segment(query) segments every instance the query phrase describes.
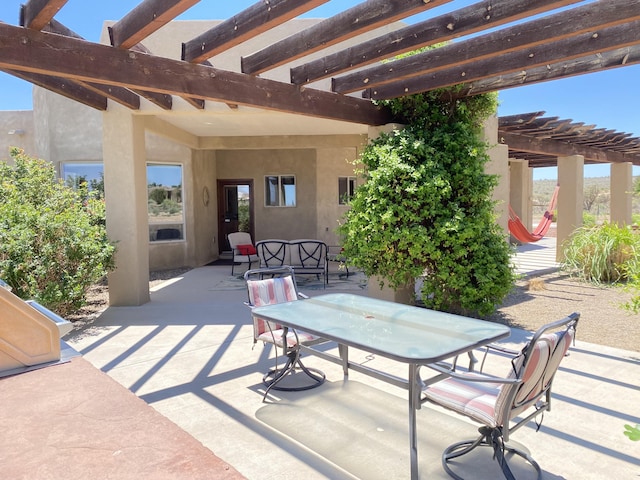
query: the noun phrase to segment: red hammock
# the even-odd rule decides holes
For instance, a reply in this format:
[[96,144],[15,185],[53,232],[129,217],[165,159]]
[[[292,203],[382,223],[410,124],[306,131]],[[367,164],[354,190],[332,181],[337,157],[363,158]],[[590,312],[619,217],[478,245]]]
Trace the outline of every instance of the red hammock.
[[533,232],[529,232],[520,219],[509,205],[509,217],[508,226],[511,233],[517,240],[524,243],[535,242],[544,237],[550,228],[553,218],[553,211],[556,206],[559,188],[557,185],[548,206],[539,224]]

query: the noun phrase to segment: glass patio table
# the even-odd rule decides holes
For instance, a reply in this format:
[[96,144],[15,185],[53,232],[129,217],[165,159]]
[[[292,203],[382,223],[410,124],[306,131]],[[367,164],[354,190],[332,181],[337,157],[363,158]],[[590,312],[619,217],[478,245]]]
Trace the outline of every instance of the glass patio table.
[[[421,379],[418,372],[421,365],[438,362],[465,353],[469,353],[476,348],[509,336],[510,330],[507,326],[457,315],[350,294],[325,294],[310,299],[253,308],[252,315],[279,323],[288,328],[299,329],[338,343],[340,358],[305,346],[300,349],[342,365],[344,374],[348,375],[349,368],[389,382],[408,390],[411,479],[418,479],[418,465],[416,419],[416,411],[420,406]],[[348,347],[353,347],[397,361],[408,364],[408,379],[401,379],[348,360]]]

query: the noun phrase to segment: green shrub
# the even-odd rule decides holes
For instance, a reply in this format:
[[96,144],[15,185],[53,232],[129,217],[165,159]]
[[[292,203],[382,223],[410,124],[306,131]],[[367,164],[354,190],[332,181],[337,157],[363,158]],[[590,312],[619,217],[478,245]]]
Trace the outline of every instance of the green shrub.
[[583,226],[588,227],[594,227],[596,224],[596,216],[586,211],[583,211]]
[[86,185],[77,190],[67,187],[60,181],[56,180],[53,166],[47,162],[30,158],[19,149],[12,149],[11,154],[15,165],[0,162],[0,277],[12,287],[15,294],[24,299],[33,298],[62,316],[71,313],[84,305],[87,289],[114,267],[114,256],[115,248],[108,240],[105,227],[105,205],[97,192],[87,192]]
[[640,236],[634,233],[630,228],[617,226],[616,224],[607,223],[602,225],[593,227],[583,227],[577,230],[563,246],[564,250],[564,257],[563,268],[587,281],[595,283],[614,283],[628,280],[632,270],[628,267],[635,262],[637,253],[640,252]]
[[494,205],[491,196],[498,177],[485,174],[484,165],[488,160],[487,147],[481,138],[481,124],[486,117],[496,110],[496,98],[491,94],[450,101],[443,91],[415,95],[387,102],[404,129],[381,135],[366,147],[360,159],[366,169],[363,173],[367,181],[357,189],[343,222],[338,230],[343,239],[344,254],[352,264],[363,269],[366,275],[378,275],[392,288],[401,288],[426,273],[422,290],[423,301],[428,308],[471,315],[486,315],[491,314],[513,286],[514,276],[510,261],[511,249],[495,220]]

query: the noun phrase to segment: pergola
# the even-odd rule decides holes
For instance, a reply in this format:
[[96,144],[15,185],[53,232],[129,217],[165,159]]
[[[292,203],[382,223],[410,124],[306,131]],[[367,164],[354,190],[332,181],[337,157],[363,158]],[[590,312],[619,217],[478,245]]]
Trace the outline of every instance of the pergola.
[[[640,63],[640,3],[636,0],[484,0],[457,10],[450,0],[367,0],[324,20],[307,23],[305,28],[278,41],[260,43],[261,47],[236,59],[237,69],[221,68],[219,59],[233,49],[259,40],[328,0],[262,0],[192,38],[179,39],[180,59],[157,56],[143,44],[149,37],[199,1],[195,0],[143,0],[122,19],[109,26],[110,45],[87,41],[54,18],[68,0],[29,0],[21,8],[19,26],[0,23],[0,70],[95,109],[108,112],[114,102],[134,113],[152,110],[181,130],[183,137],[194,142],[199,135],[188,122],[189,114],[202,118],[223,108],[230,112],[254,109],[291,116],[300,124],[309,119],[334,122],[338,129],[347,124],[380,127],[393,121],[390,112],[372,102],[457,85],[457,96],[473,95]],[[585,163],[613,163],[625,168],[612,173],[612,182],[629,180],[632,165],[640,165],[640,140],[627,134],[542,116],[542,112],[500,118],[496,130],[498,146],[509,150],[504,159],[517,159],[534,168],[555,165],[572,175],[580,175],[574,157]],[[435,8],[446,12],[409,25],[400,20]],[[286,80],[273,72],[287,68]],[[147,282],[140,278],[140,289],[146,291]],[[414,55],[397,57],[416,50]]]
[[[20,27],[0,23],[0,69],[102,111],[106,109],[108,99],[138,110],[142,96],[163,109],[172,109],[172,96],[184,98],[196,109],[206,109],[206,102],[223,102],[233,108],[240,105],[373,125],[385,124],[390,115],[368,99],[384,99],[460,84],[464,85],[459,95],[470,95],[634,64],[640,60],[640,5],[634,0],[583,2],[575,0],[499,0],[483,1],[406,27],[395,23],[399,20],[450,2],[446,0],[369,0],[240,59],[241,73],[215,68],[215,55],[278,26],[322,4],[328,0],[262,0],[204,33],[182,43],[182,62],[155,56],[143,46],[144,39],[198,2],[194,0],[145,0],[109,29],[111,46],[86,41],[53,18],[68,0],[29,0],[20,10]],[[308,62],[303,57],[364,33],[392,24],[391,32]],[[290,72],[290,82],[275,81],[261,75],[279,65],[296,61]],[[381,60],[443,42],[450,42],[442,47],[383,64]],[[331,91],[313,88],[314,82],[331,76]],[[622,156],[617,161],[639,161]],[[537,15],[558,10],[541,18]]]

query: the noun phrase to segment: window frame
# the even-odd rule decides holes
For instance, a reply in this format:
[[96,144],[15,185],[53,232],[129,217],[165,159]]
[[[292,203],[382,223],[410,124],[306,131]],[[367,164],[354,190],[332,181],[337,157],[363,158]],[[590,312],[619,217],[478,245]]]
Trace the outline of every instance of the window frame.
[[[74,178],[74,183],[73,187],[76,188],[75,178],[77,178],[77,174],[72,175],[65,172],[65,167],[70,166],[84,166],[88,167],[92,166],[99,167],[99,173],[101,175],[101,179],[104,180],[104,162],[98,160],[92,161],[75,160],[71,161],[60,161],[58,165],[58,177],[66,186],[68,178]],[[95,179],[89,178],[88,181],[90,187],[90,182]],[[99,176],[97,180],[100,180],[100,175]]]
[[[295,175],[291,174],[280,174],[276,175],[264,175],[264,204],[265,208],[295,208],[297,205],[297,180]],[[287,204],[287,196],[284,188],[289,185],[293,185],[293,204]],[[272,184],[271,179],[277,179],[277,185],[275,191],[275,200],[277,200],[277,204],[268,202],[272,199],[270,193],[272,189]],[[293,184],[287,184],[283,183],[283,179],[293,179]]]
[[[347,205],[353,197],[357,186],[357,180],[355,176],[338,176],[338,205],[342,206]],[[345,194],[341,194],[341,186],[340,184],[343,179],[346,181],[346,188],[347,192]]]
[[[149,233],[149,242],[154,244],[159,243],[186,242],[186,236],[185,192],[184,181],[184,164],[180,162],[169,162],[147,161],[146,166],[147,204],[147,218]],[[179,191],[181,211],[181,220],[178,222],[163,222],[153,221],[151,213],[149,210],[149,204],[151,188],[150,186],[149,171],[150,167],[180,167],[180,181],[178,185]],[[180,238],[175,238],[157,239],[157,232],[162,229],[162,226],[165,226],[169,229],[177,229],[180,233]],[[161,184],[158,186],[174,188],[174,185],[167,185]]]

